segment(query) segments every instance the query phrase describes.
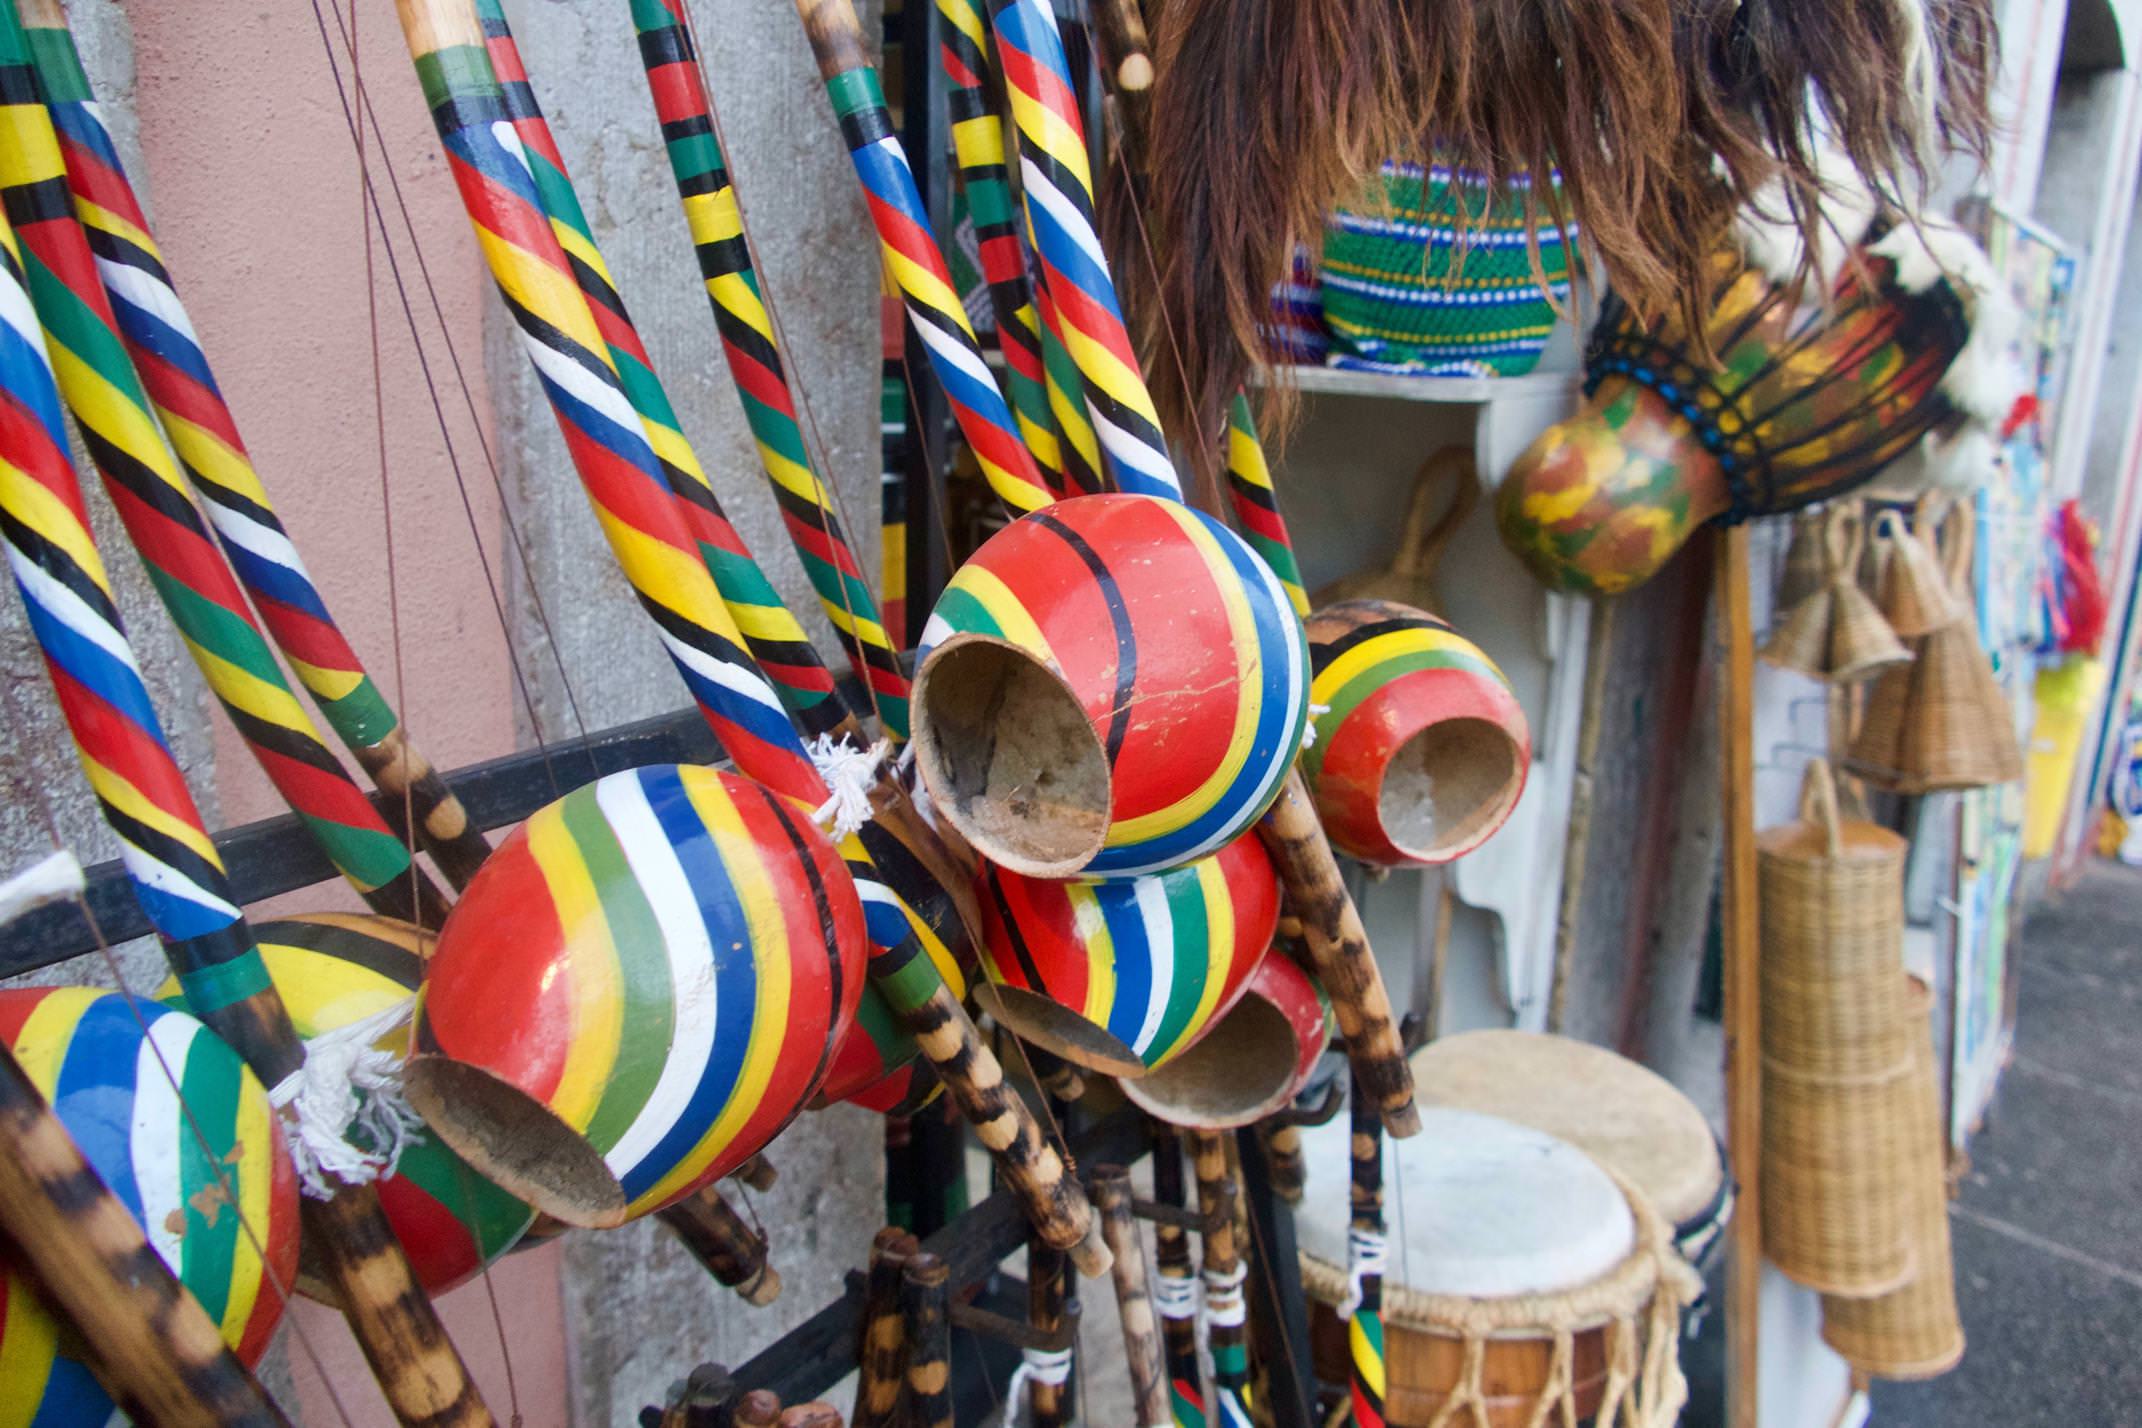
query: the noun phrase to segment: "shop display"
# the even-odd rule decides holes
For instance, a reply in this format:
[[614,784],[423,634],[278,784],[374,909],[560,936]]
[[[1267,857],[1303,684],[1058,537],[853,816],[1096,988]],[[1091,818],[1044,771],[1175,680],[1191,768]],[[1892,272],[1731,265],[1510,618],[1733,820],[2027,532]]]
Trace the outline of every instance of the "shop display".
[[[1686,1394],[1677,1359],[1680,1307],[1693,1294],[1693,1276],[1674,1259],[1666,1226],[1618,1177],[1572,1146],[1513,1123],[1461,1110],[1424,1107],[1422,1136],[1384,1147],[1385,1223],[1407,1245],[1381,1265],[1386,1421],[1396,1426],[1472,1420],[1512,1428],[1547,1418],[1657,1427],[1675,1422]],[[1346,1204],[1333,1195],[1311,1195],[1297,1218],[1304,1285],[1313,1300],[1312,1330],[1321,1374],[1337,1382],[1348,1378],[1345,1326],[1337,1311],[1355,1304]],[[1303,1134],[1312,1185],[1334,1186],[1348,1179],[1350,1130],[1343,1118]]]
[[1910,661],[1913,656],[1855,578],[1866,533],[1861,518],[1848,504],[1838,503],[1825,512],[1820,536],[1823,574],[1820,585],[1785,611],[1759,653],[1766,662],[1836,684],[1857,682]]

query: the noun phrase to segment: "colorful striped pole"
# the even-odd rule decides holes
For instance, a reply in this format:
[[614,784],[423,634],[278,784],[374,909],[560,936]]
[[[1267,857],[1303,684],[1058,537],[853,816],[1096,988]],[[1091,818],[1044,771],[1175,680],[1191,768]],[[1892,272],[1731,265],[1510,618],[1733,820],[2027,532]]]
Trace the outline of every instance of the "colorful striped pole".
[[[1162,1320],[1174,1428],[1204,1428],[1207,1421],[1204,1389],[1197,1347],[1197,1291],[1186,1229],[1164,1219],[1155,1221],[1156,1265],[1155,1295]],[[1152,1123],[1154,1199],[1162,1206],[1180,1210],[1186,1205],[1181,1134],[1174,1126],[1155,1119]]]
[[894,644],[904,648],[912,645],[908,605],[908,497],[906,465],[910,423],[904,348],[904,316],[899,299],[881,270],[880,327],[881,357],[880,380],[880,480],[882,620]]
[[1119,304],[1097,227],[1090,165],[1083,136],[1078,101],[1052,11],[1029,0],[994,0],[994,31],[1020,142],[1022,186],[1045,288],[1056,307],[1068,347],[1083,378],[1088,411],[1099,434],[1109,473],[1120,491],[1182,499],[1181,488]]
[[1226,485],[1238,529],[1274,572],[1299,617],[1306,620],[1311,609],[1251,408],[1246,397],[1238,392],[1230,404],[1225,469]]
[[476,0],[500,107],[512,127],[538,203],[566,260],[565,272],[580,290],[625,399],[638,418],[655,461],[655,472],[669,491],[748,650],[792,714],[810,734],[831,733],[848,714],[829,671],[727,517],[681,426],[598,248],[560,153],[537,103],[503,13],[494,0]]
[[1066,479],[1074,494],[1110,490],[1097,433],[1087,410],[1077,365],[1066,345],[1061,319],[1053,300],[1045,290],[1035,290],[1033,294],[1039,320],[1042,357],[1050,412],[1059,434]]
[[983,273],[989,287],[1010,402],[1024,440],[1049,488],[1059,497],[1079,492],[1068,484],[1064,454],[1054,423],[1041,347],[1041,325],[1030,290],[1026,258],[1009,185],[1003,127],[988,101],[982,77],[987,71],[989,39],[986,12],[970,0],[936,0],[944,28],[939,57],[951,84],[949,107],[957,169],[975,227]]
[[[403,30],[466,212],[563,432],[583,485],[624,572],[657,624],[665,647],[736,767],[775,792],[816,807],[829,793],[765,677],[756,668],[663,483],[659,467],[544,211],[513,133],[475,15],[454,0],[399,0]],[[860,887],[873,918],[872,979],[985,1143],[1043,1237],[1083,1258],[1090,1274],[1107,1269],[1083,1192],[1004,1079],[1002,1070],[910,928],[894,892],[871,880]],[[879,783],[875,807],[886,818],[898,796]],[[941,896],[934,886],[914,896]]]
[[[26,265],[10,222],[0,221],[0,534],[86,776],[114,833],[143,911],[157,931],[192,1012],[241,1055],[266,1087],[279,1088],[303,1067],[305,1055],[226,879],[225,871],[167,743],[121,624],[68,451],[60,395],[27,285]],[[321,1250],[355,1332],[403,1421],[447,1425],[488,1425],[489,1417],[386,1223],[373,1187],[342,1186],[331,1201],[304,1200],[306,1234]],[[0,65],[0,96],[11,137],[22,134],[30,72],[18,61]],[[0,55],[21,38],[12,3],[0,3]]]
[[1224,1137],[1220,1133],[1192,1129],[1185,1132],[1196,1178],[1203,1229],[1204,1316],[1213,1368],[1213,1392],[1218,1428],[1249,1428],[1252,1424],[1245,1329],[1247,1315],[1244,1288],[1247,1274],[1236,1232],[1236,1203],[1240,1188],[1227,1157]]
[[451,884],[463,887],[489,853],[488,842],[407,733],[334,620],[278,516],[246,449],[100,113],[58,0],[23,0],[30,50],[63,153],[76,216],[83,223],[123,341],[180,463],[206,505],[210,524],[258,614],[329,725],[392,802],[386,817],[396,822],[406,795],[423,843]]
[[288,686],[238,587],[189,497],[121,338],[86,234],[75,218],[58,136],[42,102],[23,29],[11,3],[0,23],[0,190],[21,245],[28,290],[51,349],[58,383],[123,522],[195,661],[269,778],[333,861],[376,911],[436,928],[442,922],[445,901],[327,747]]
[[851,0],[796,0],[865,196],[887,271],[898,288],[955,417],[990,486],[1011,513],[1021,516],[1054,500],[1020,435],[1020,430],[983,357],[933,235],[908,162],[895,133]]
[[792,542],[859,678],[867,682],[882,723],[896,739],[908,735],[907,682],[882,616],[805,440],[743,226],[742,212],[719,143],[693,40],[679,0],[632,0],[634,24],[668,157],[734,385]]
[[1351,1401],[1355,1428],[1384,1428],[1387,1378],[1382,1300],[1382,1273],[1387,1254],[1383,1208],[1383,1129],[1375,1103],[1361,1092],[1357,1081],[1351,1095],[1349,1273],[1350,1315],[1342,1304],[1342,1316],[1348,1320]]

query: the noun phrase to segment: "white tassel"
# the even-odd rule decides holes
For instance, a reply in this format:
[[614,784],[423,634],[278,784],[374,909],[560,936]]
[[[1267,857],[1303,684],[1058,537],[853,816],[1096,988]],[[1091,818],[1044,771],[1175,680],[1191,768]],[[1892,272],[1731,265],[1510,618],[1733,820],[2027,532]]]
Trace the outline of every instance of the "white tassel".
[[1004,1428],[1016,1428],[1027,1403],[1026,1388],[1035,1382],[1048,1387],[1061,1387],[1068,1382],[1073,1362],[1073,1349],[1045,1350],[1028,1348],[1022,1350],[1022,1360],[1007,1384],[1005,1396]]
[[891,742],[883,738],[867,748],[857,748],[846,740],[822,733],[808,746],[807,753],[828,787],[830,797],[814,813],[814,820],[837,843],[868,822],[872,813],[870,798],[882,766],[891,753]]
[[[394,1175],[402,1151],[421,1133],[422,1123],[402,1092],[400,1056],[372,1044],[402,1026],[414,1012],[414,998],[406,998],[376,1014],[306,1041],[306,1063],[269,1091],[270,1102],[279,1110],[292,1110],[284,1129],[302,1189],[314,1198],[327,1199],[334,1193],[328,1176],[355,1186]],[[371,1148],[361,1148],[349,1139],[354,1130]]]
[[52,853],[0,883],[0,927],[44,905],[83,896],[86,884],[81,866],[72,851],[62,849]]
[[[1823,293],[1831,290],[1850,252],[1865,238],[1877,211],[1877,201],[1850,161],[1824,131],[1818,131],[1814,148],[1815,176],[1820,189],[1816,251],[1809,266]],[[1763,185],[1756,198],[1737,215],[1735,223],[1743,255],[1775,283],[1786,284],[1798,277],[1806,256],[1805,238],[1794,216],[1783,177]]]
[[1348,1290],[1335,1312],[1341,1320],[1349,1320],[1361,1304],[1364,1296],[1363,1280],[1372,1275],[1381,1278],[1387,1270],[1389,1261],[1389,1246],[1387,1238],[1383,1233],[1350,1228],[1348,1235]]

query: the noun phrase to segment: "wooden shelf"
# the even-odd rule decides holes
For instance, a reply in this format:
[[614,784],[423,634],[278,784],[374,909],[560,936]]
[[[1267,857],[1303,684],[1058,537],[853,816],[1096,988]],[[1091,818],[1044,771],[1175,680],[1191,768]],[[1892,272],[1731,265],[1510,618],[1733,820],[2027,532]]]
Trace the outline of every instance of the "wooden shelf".
[[1287,367],[1259,379],[1261,385],[1291,384],[1303,394],[1347,396],[1443,405],[1484,405],[1511,398],[1575,395],[1583,377],[1580,371],[1537,371],[1516,377],[1424,377],[1353,371],[1304,365]]

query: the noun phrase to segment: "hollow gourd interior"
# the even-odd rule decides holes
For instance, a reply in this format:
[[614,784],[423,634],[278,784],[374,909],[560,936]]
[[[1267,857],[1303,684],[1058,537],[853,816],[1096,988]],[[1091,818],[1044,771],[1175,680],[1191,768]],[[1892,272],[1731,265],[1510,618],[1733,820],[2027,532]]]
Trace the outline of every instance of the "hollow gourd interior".
[[1076,874],[1101,850],[1109,823],[1111,780],[1106,754],[1083,708],[1062,678],[1041,659],[1009,643],[987,636],[960,633],[931,651],[914,685],[914,741],[919,769],[938,809],[973,846],[1001,866],[1026,875],[1059,878]]
[[1486,718],[1459,718],[1439,721],[1420,730],[1401,745],[1387,766],[1378,800],[1378,818],[1391,844],[1422,862],[1442,862],[1469,850],[1501,824],[1523,788],[1525,755],[1505,729]]
[[974,988],[974,999],[982,1009],[1022,1038],[1079,1066],[1117,1077],[1141,1077],[1149,1072],[1134,1050],[1107,1030],[1040,993],[1023,988],[987,982]]
[[1276,1005],[1253,993],[1240,1001],[1194,1045],[1157,1070],[1124,1085],[1126,1097],[1161,1120],[1198,1129],[1221,1130],[1251,1124],[1276,1110],[1292,1090],[1299,1059],[1295,1030]]
[[624,1222],[628,1202],[623,1187],[594,1146],[539,1102],[484,1069],[437,1055],[418,1055],[407,1063],[403,1079],[409,1100],[433,1132],[486,1177],[545,1214],[579,1228],[607,1228]]

